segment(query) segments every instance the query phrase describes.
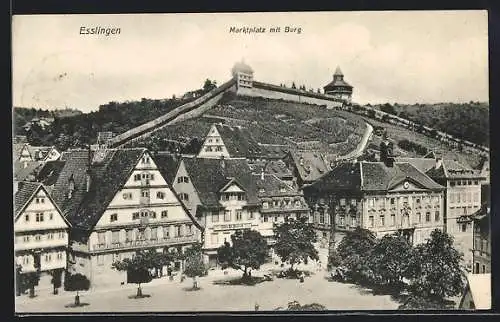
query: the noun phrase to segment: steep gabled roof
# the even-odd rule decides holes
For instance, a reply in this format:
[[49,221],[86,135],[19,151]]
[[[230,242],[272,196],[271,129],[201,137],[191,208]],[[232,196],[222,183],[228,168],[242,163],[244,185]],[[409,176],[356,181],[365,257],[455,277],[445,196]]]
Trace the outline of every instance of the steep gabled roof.
[[247,129],[239,127],[232,127],[227,125],[221,124],[215,124],[216,128],[220,135],[229,154],[233,158],[245,157],[254,156],[258,156],[263,154],[263,150],[256,140],[254,140],[250,133]]
[[141,148],[137,149],[129,149],[109,150],[109,155],[99,164],[93,164],[91,168],[91,183],[89,191],[85,195],[77,212],[70,214],[68,218],[75,226],[87,229],[91,229],[95,226],[110,203],[116,194],[124,185],[142,156],[146,150]]
[[456,161],[452,160],[444,159],[441,166],[438,168],[434,167],[428,170],[426,173],[433,178],[445,179],[476,178],[482,178],[481,170],[475,170]]
[[265,197],[282,196],[301,196],[301,193],[283,181],[273,174],[264,174],[264,178],[262,178],[262,174],[253,174],[253,179],[255,183],[257,189],[257,193],[259,198]]
[[328,164],[324,157],[320,153],[316,152],[306,151],[291,151],[290,154],[300,177],[304,181],[314,181],[318,179],[327,173],[330,169]]
[[43,165],[43,161],[27,161],[23,162],[19,161],[14,161],[14,180],[19,181],[30,181],[30,178],[32,175],[34,180],[36,176],[36,175]]
[[23,210],[28,203],[28,202],[32,200],[33,196],[42,188],[42,184],[35,182],[19,182],[18,190],[15,194],[14,201],[14,213],[16,218]]
[[247,200],[249,204],[258,204],[255,186],[252,177],[251,170],[246,159],[225,159],[223,162],[219,159],[211,159],[191,157],[185,157],[182,160],[194,186],[198,193],[198,195],[203,206],[211,207],[220,205],[218,192],[232,180],[236,180],[241,187],[247,192]]
[[162,175],[167,181],[170,185],[172,184],[178,169],[179,165],[181,161],[181,158],[175,154],[161,152],[153,156],[153,159]]
[[[64,152],[64,157],[65,163],[54,185],[52,192],[52,196],[61,209],[64,215],[71,221],[70,215],[77,211],[81,204],[86,192],[86,173],[89,157],[89,150],[72,150],[70,151]],[[67,198],[69,189],[70,178],[74,181],[74,190],[70,199]]]

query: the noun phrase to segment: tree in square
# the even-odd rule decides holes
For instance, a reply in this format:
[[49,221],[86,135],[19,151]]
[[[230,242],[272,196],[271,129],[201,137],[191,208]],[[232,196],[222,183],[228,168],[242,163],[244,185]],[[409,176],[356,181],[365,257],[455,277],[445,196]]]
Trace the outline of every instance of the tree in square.
[[248,269],[259,269],[261,265],[265,263],[268,252],[268,248],[266,240],[258,231],[252,230],[240,230],[231,236],[231,244],[226,242],[217,249],[218,260],[223,269],[229,267],[243,271],[243,275],[242,279],[245,281],[251,281]]
[[82,291],[88,290],[90,287],[90,282],[85,275],[79,274],[81,273],[78,273],[74,274],[67,274],[65,277],[64,289],[67,291],[71,291],[76,292],[74,304],[75,307],[81,306],[79,292]]
[[132,258],[126,258],[120,261],[114,262],[111,267],[119,271],[125,271],[127,274],[127,283],[132,284],[137,284],[138,286],[137,293],[135,298],[141,298],[145,297],[142,292],[141,284],[151,282],[152,276],[149,270],[156,268],[155,259],[157,255],[153,254],[153,251],[147,250],[141,250],[136,252]]
[[200,277],[206,275],[207,269],[203,261],[202,245],[199,243],[195,243],[189,248],[185,252],[184,257],[185,261],[184,270],[184,274],[188,277],[193,278],[193,290],[198,290],[199,288],[197,277]]
[[317,236],[312,225],[309,224],[306,217],[301,217],[297,219],[288,219],[283,223],[274,227],[274,233],[276,242],[274,246],[275,253],[280,257],[283,262],[290,264],[290,272],[294,272],[294,265],[301,263],[307,264],[309,259],[314,260],[319,260],[318,252],[313,245],[317,242]]

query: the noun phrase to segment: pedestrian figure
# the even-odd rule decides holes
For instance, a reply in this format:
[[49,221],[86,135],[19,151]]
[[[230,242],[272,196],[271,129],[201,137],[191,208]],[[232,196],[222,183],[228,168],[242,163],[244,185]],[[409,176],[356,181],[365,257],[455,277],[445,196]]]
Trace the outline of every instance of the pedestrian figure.
[[255,311],[258,311],[259,309],[259,305],[257,302],[255,305]]

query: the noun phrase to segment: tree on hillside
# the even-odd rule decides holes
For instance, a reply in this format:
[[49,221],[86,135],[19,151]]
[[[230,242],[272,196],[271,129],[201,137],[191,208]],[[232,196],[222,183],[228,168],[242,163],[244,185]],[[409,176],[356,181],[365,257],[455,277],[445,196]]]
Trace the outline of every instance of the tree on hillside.
[[81,306],[79,292],[82,291],[88,290],[90,287],[90,282],[85,275],[83,275],[78,273],[76,274],[68,274],[65,278],[64,289],[67,291],[76,291],[74,306]]
[[242,231],[238,231],[231,236],[231,244],[225,241],[224,245],[220,246],[217,251],[219,264],[220,262],[223,269],[229,267],[243,271],[243,280],[249,280],[248,268],[259,269],[261,265],[265,263],[266,258],[268,254],[268,249],[266,240],[258,231],[252,230],[246,230]]
[[370,283],[373,281],[374,275],[369,263],[370,257],[373,249],[377,242],[374,234],[369,230],[357,227],[352,231],[348,231],[339,244],[337,250],[341,258],[342,264],[347,270],[347,277],[356,282],[363,283]]
[[380,110],[386,113],[392,114],[396,114],[396,112],[394,108],[390,103],[387,103],[383,105],[380,108]]
[[111,267],[119,271],[125,271],[127,274],[127,283],[132,284],[138,284],[136,298],[140,298],[144,297],[141,288],[141,284],[151,282],[152,278],[150,271],[155,265],[152,260],[152,257],[149,251],[141,250],[136,252],[135,256],[131,258],[125,258],[125,260],[114,262]]
[[203,88],[203,90],[207,92],[217,87],[216,81],[214,79],[213,81],[207,78],[204,83]]
[[197,278],[198,277],[206,275],[207,269],[203,261],[202,245],[199,243],[194,243],[191,247],[187,249],[184,255],[185,257],[184,274],[188,277],[193,278],[193,290],[199,289]]
[[412,258],[412,246],[404,236],[399,233],[389,234],[384,236],[376,243],[371,252],[370,261],[370,266],[375,276],[375,281],[382,286],[389,286],[397,289],[403,286],[403,278],[408,276],[408,270],[409,264]]
[[318,252],[313,245],[317,242],[317,235],[312,225],[308,224],[306,217],[301,217],[298,219],[288,219],[283,224],[274,226],[274,234],[276,242],[274,246],[275,251],[282,261],[290,264],[290,271],[294,271],[294,265],[298,264],[302,262],[307,263],[309,259],[315,260],[319,260]]
[[292,86],[291,87],[292,89],[296,89],[296,87],[295,82],[292,82]]
[[462,292],[465,284],[465,277],[461,266],[461,262],[463,255],[453,247],[453,237],[438,229],[431,232],[430,238],[425,243],[416,246],[408,269],[411,279],[409,289],[412,294],[432,300],[434,302],[441,302],[447,297],[455,296]]

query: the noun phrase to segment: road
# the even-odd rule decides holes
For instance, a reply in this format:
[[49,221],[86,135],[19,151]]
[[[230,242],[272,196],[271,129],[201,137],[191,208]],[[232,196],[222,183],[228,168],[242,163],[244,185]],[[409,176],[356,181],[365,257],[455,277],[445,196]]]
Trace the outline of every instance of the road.
[[360,142],[354,151],[352,151],[346,155],[342,156],[339,157],[339,160],[343,160],[354,159],[360,157],[363,153],[373,132],[373,128],[369,123],[365,123],[367,127],[362,138]]

